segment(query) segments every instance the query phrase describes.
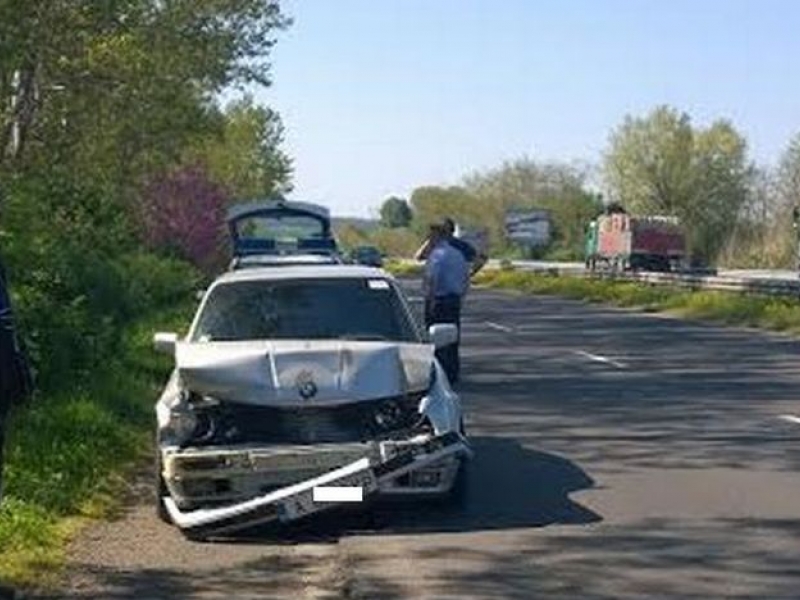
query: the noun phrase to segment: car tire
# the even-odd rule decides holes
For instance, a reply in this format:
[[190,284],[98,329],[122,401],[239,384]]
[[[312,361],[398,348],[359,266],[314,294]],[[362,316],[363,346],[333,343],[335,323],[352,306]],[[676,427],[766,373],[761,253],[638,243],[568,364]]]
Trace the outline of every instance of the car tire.
[[173,522],[165,506],[164,499],[169,493],[162,474],[163,469],[160,452],[156,449],[155,470],[155,475],[156,515],[161,521],[172,526]]
[[461,458],[454,483],[447,495],[447,504],[452,507],[458,509],[464,509],[468,503],[469,487],[469,464],[467,460]]
[[197,533],[194,533],[186,531],[182,531],[184,538],[191,542],[198,543],[205,543],[209,542],[209,538],[205,535]]

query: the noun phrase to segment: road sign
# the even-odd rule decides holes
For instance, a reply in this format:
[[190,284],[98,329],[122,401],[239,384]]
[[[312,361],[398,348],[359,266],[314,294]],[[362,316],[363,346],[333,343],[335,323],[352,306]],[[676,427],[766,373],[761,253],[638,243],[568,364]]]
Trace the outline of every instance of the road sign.
[[539,209],[530,209],[524,210],[517,209],[506,212],[505,225],[507,238],[517,243],[532,247],[545,246],[550,242],[550,215],[548,211]]

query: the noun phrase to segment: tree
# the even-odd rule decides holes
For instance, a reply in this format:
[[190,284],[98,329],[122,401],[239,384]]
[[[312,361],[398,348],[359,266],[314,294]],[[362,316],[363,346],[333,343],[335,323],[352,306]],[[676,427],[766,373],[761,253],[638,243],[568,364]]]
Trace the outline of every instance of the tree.
[[[60,389],[84,373],[89,377],[121,341],[121,324],[157,306],[158,299],[193,284],[189,264],[143,252],[139,238],[147,234],[152,247],[185,257],[209,269],[214,237],[220,223],[220,203],[228,197],[205,168],[195,168],[189,150],[203,146],[211,139],[226,140],[231,129],[247,130],[244,143],[281,138],[275,114],[248,107],[233,117],[216,104],[220,91],[269,84],[270,60],[275,34],[289,25],[276,0],[0,0],[0,187],[6,192],[2,201],[2,249],[19,298],[19,314],[44,381],[57,382]],[[177,223],[152,223],[139,213],[152,201],[158,215],[176,215]],[[264,153],[250,166],[265,167]],[[265,181],[264,168],[252,180]],[[252,181],[238,173],[233,182]],[[172,184],[180,193],[164,192]],[[135,229],[145,221],[144,233]]]
[[779,214],[783,223],[792,223],[792,229],[785,228],[788,249],[787,253],[791,258],[790,262],[795,268],[800,260],[800,133],[797,133],[790,141],[780,160],[777,176],[777,184],[779,203]]
[[190,153],[190,162],[202,162],[208,169],[211,178],[225,186],[232,199],[252,199],[290,191],[290,178],[292,171],[291,160],[280,148],[283,138],[284,129],[279,115],[271,109],[254,104],[252,96],[246,95],[241,99],[230,103],[224,112],[222,126],[220,132],[213,132],[201,141]]
[[778,193],[776,174],[773,170],[763,167],[753,168],[748,185],[748,196],[740,211],[735,227],[722,256],[725,265],[740,268],[784,268],[792,264],[791,255],[794,251],[791,217],[791,207],[785,204]]
[[425,235],[430,224],[436,222],[440,222],[446,217],[452,218],[457,222],[464,224],[473,222],[480,223],[480,209],[476,198],[469,193],[465,188],[457,186],[446,187],[432,186],[422,186],[413,190],[410,201],[414,217],[413,226],[417,234]]
[[400,228],[409,226],[413,218],[413,214],[407,201],[401,198],[395,197],[389,197],[382,205],[380,211],[381,223],[384,227],[391,228]]
[[797,133],[790,141],[782,155],[779,163],[778,172],[778,188],[781,199],[787,207],[800,207],[800,133]]
[[350,251],[357,246],[369,244],[370,237],[368,232],[351,223],[343,223],[334,225],[334,232],[335,236],[343,250]]
[[686,227],[689,247],[692,254],[707,261],[715,260],[733,231],[742,208],[747,201],[753,166],[748,162],[746,141],[728,121],[720,120],[703,129],[693,127],[689,115],[662,105],[643,118],[628,117],[612,135],[604,166],[606,181],[613,197],[633,213],[657,213],[678,216]]
[[479,222],[489,226],[492,244],[496,248],[505,244],[505,217],[508,210],[514,208],[535,208],[549,210],[553,223],[553,240],[551,250],[562,256],[576,258],[582,255],[583,240],[585,225],[601,211],[601,203],[597,197],[586,190],[587,170],[578,165],[555,162],[536,162],[526,156],[484,173],[477,173],[470,176],[465,181],[467,189],[478,200]]
[[275,41],[273,35],[291,22],[280,12],[277,0],[227,0],[154,2],[150,0],[0,0],[0,164],[26,162],[32,153],[73,160],[82,166],[98,163],[105,168],[119,164],[126,173],[143,166],[150,166],[178,156],[189,136],[206,132],[213,116],[213,96],[226,88],[269,84],[269,57]]
[[228,201],[226,191],[219,185],[209,180],[204,170],[196,167],[187,167],[155,178],[146,188],[141,207],[141,216],[145,241],[149,248],[176,256],[192,263],[206,273],[212,274],[221,266],[222,258],[220,250],[223,242],[225,219],[225,207]]

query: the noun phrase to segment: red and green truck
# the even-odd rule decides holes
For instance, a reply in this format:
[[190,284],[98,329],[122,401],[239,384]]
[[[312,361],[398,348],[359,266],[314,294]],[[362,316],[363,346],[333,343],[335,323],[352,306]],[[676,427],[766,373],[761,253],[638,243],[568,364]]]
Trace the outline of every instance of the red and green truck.
[[675,270],[684,262],[686,255],[686,236],[678,220],[674,217],[656,216],[635,216],[622,212],[600,215],[588,225],[585,242],[585,260],[587,269],[594,270],[601,268],[616,270],[640,270],[666,272]]

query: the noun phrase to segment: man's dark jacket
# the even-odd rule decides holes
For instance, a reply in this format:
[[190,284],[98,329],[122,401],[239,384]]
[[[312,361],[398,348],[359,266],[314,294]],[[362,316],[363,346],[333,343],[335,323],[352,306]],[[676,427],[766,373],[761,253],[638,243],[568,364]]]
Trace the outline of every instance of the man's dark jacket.
[[5,272],[0,259],[0,494],[2,494],[2,479],[3,449],[7,419],[11,406],[21,402],[29,397],[32,392],[33,384],[30,370],[25,356],[21,349],[15,330]]

